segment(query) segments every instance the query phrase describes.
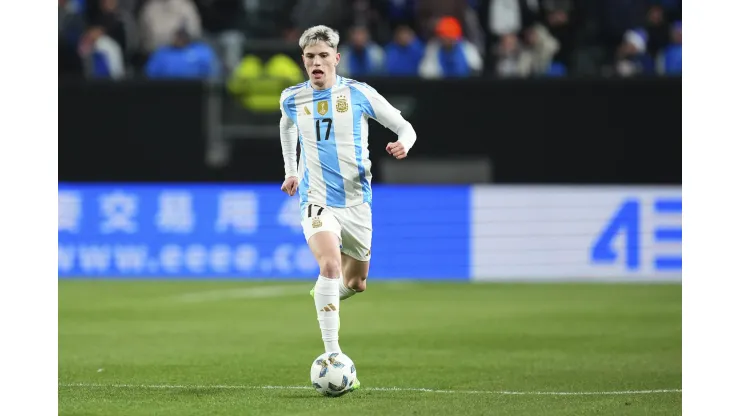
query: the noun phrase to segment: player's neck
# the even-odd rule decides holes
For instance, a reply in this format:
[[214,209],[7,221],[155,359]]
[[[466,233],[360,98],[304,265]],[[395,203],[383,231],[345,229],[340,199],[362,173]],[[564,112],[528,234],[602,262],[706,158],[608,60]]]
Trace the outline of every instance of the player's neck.
[[328,90],[332,88],[337,82],[337,76],[335,73],[331,80],[327,79],[327,82],[322,85],[323,86],[318,86],[312,82],[310,83],[311,87],[315,90]]

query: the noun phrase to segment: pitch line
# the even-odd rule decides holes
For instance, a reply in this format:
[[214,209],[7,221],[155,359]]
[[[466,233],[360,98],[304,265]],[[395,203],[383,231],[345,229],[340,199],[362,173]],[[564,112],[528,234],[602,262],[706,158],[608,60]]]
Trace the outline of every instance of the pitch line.
[[[361,391],[408,392],[446,393],[467,394],[516,395],[586,396],[591,395],[624,395],[647,394],[681,393],[683,389],[630,390],[618,391],[594,391],[572,392],[540,391],[494,391],[472,390],[452,390],[421,388],[379,387],[362,387]],[[84,383],[60,383],[58,387],[104,388],[162,389],[219,389],[242,390],[313,390],[311,386],[268,386],[224,385],[175,385],[155,384],[151,385],[139,384],[106,384]]]

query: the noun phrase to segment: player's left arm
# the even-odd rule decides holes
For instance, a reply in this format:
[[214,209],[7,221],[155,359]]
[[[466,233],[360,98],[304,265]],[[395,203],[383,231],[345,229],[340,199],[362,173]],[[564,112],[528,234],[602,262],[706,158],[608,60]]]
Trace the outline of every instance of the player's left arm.
[[279,126],[281,145],[284,163],[285,177],[281,190],[291,196],[296,193],[298,186],[297,158],[298,131],[297,126],[287,113],[284,106],[284,102],[287,96],[284,92],[280,100],[281,117]]
[[374,113],[373,118],[377,120],[380,124],[389,129],[398,135],[398,140],[395,142],[390,142],[386,147],[386,151],[397,159],[401,159],[405,158],[415,142],[417,137],[416,133],[412,125],[402,116],[400,111],[394,107],[383,97],[380,94],[372,93],[369,98],[370,104]]

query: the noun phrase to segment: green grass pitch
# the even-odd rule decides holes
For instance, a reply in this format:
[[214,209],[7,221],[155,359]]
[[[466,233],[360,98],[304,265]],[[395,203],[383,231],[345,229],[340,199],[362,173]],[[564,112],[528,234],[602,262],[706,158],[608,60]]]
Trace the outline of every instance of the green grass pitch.
[[309,290],[314,282],[167,281],[117,281],[59,280],[59,415],[68,415],[474,415],[676,415],[681,413],[681,285],[569,284],[371,283],[367,292],[342,302],[340,342],[344,351],[355,361],[362,389],[339,398],[324,398],[309,387],[310,362],[324,350]]

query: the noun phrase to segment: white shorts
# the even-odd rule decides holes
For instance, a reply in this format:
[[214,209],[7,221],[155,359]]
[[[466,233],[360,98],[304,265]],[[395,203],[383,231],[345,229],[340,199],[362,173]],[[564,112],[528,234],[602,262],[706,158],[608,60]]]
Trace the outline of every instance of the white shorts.
[[371,256],[372,224],[372,218],[371,209],[368,203],[346,208],[326,207],[309,202],[302,211],[302,218],[301,222],[306,242],[315,234],[322,231],[331,231],[340,238],[340,252],[360,261],[369,261]]

